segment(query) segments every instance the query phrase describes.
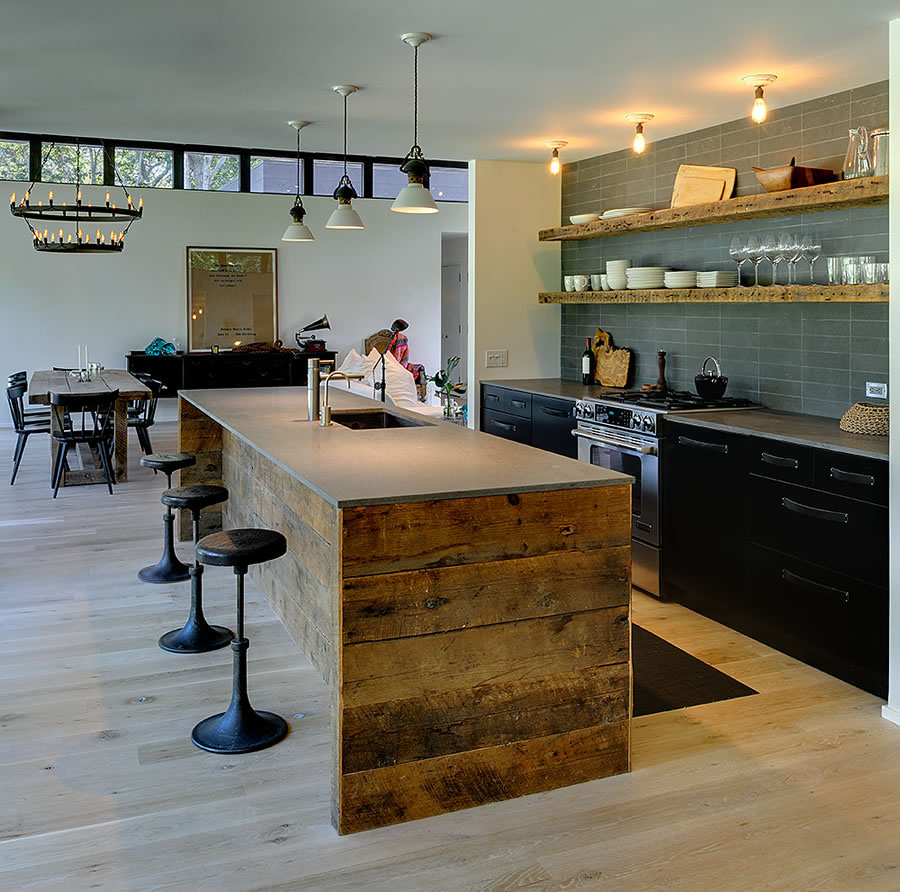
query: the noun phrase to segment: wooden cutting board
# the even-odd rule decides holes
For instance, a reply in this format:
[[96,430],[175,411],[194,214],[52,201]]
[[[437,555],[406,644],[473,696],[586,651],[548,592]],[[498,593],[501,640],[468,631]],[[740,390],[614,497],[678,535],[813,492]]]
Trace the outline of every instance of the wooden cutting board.
[[595,379],[601,384],[606,386],[625,387],[627,383],[631,357],[631,350],[624,348],[613,348],[612,339],[610,333],[597,328],[593,340],[592,349],[595,359]]
[[671,202],[671,207],[699,204],[731,198],[736,178],[736,169],[730,168],[684,164],[679,167],[674,184]]

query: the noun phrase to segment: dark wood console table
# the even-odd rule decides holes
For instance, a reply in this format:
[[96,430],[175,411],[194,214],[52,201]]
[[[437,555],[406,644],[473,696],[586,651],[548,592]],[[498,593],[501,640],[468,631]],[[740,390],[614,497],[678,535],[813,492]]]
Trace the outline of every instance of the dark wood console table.
[[307,382],[307,361],[311,358],[335,361],[336,351],[269,353],[223,352],[217,353],[181,353],[169,355],[148,355],[140,351],[133,351],[126,355],[126,368],[130,373],[147,373],[163,383],[160,397],[175,397],[179,389],[195,389],[272,386],[305,386]]

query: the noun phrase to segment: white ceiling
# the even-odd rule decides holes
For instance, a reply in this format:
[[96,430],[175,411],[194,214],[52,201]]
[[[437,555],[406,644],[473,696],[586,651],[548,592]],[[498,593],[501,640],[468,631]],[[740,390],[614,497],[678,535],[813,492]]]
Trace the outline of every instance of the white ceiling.
[[803,0],[799,2],[674,0],[347,0],[232,0],[127,2],[7,0],[0,37],[0,130],[289,149],[296,139],[286,120],[303,117],[315,123],[304,131],[304,149],[326,152],[341,151],[341,98],[330,90],[335,83],[355,83],[363,89],[350,98],[350,153],[403,156],[412,142],[412,50],[398,39],[405,30],[426,30],[437,38],[420,49],[420,142],[428,158],[467,160],[473,158],[531,160],[546,158],[545,139],[569,139],[563,158],[571,160],[621,148],[630,142],[632,127],[622,117],[629,112],[653,112],[658,118],[645,128],[649,141],[733,119],[749,112],[753,92],[739,82],[740,75],[773,71],[780,79],[765,93],[772,108],[888,78],[887,21],[900,15],[900,0]]

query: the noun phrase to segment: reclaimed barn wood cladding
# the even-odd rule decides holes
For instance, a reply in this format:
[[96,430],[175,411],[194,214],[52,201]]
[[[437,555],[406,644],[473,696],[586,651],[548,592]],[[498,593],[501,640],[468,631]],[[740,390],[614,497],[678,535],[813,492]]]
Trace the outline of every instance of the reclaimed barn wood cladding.
[[[177,472],[174,484],[178,486],[188,486],[201,484],[222,485],[222,427],[192,404],[179,397],[179,412],[178,423],[179,451],[196,455],[196,463]],[[222,503],[201,510],[200,537],[222,529]],[[192,541],[193,535],[191,511],[180,510],[178,522],[178,538],[182,541]]]
[[628,770],[630,559],[629,490],[624,486],[345,509],[343,514],[342,681],[338,716],[341,765],[334,823],[344,833],[540,791]]
[[220,473],[231,497],[224,505],[224,525],[275,528],[287,536],[288,552],[282,559],[250,568],[251,575],[294,639],[332,689],[333,770],[332,820],[339,833],[349,833],[621,773],[630,768],[630,489],[625,485],[356,507],[339,510],[248,444],[182,401],[180,449],[198,448],[208,473]]

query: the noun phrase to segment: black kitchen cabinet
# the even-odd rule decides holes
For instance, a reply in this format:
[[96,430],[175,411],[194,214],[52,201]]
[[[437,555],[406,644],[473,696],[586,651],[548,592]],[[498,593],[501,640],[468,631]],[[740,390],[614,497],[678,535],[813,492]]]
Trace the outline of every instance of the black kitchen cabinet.
[[482,384],[481,430],[499,436],[572,458],[577,458],[577,440],[571,433],[575,426],[574,411],[574,400],[544,396],[540,394],[486,384]]
[[747,628],[747,610],[744,572],[744,547],[747,540],[746,513],[748,436],[672,422],[666,419],[663,438],[664,488],[662,495],[663,536],[662,597],[679,602],[696,611],[740,630]]
[[183,354],[167,355],[148,355],[142,352],[131,352],[126,357],[126,370],[131,373],[140,373],[147,374],[160,381],[163,385],[160,391],[160,397],[176,397],[178,390],[183,389]]

